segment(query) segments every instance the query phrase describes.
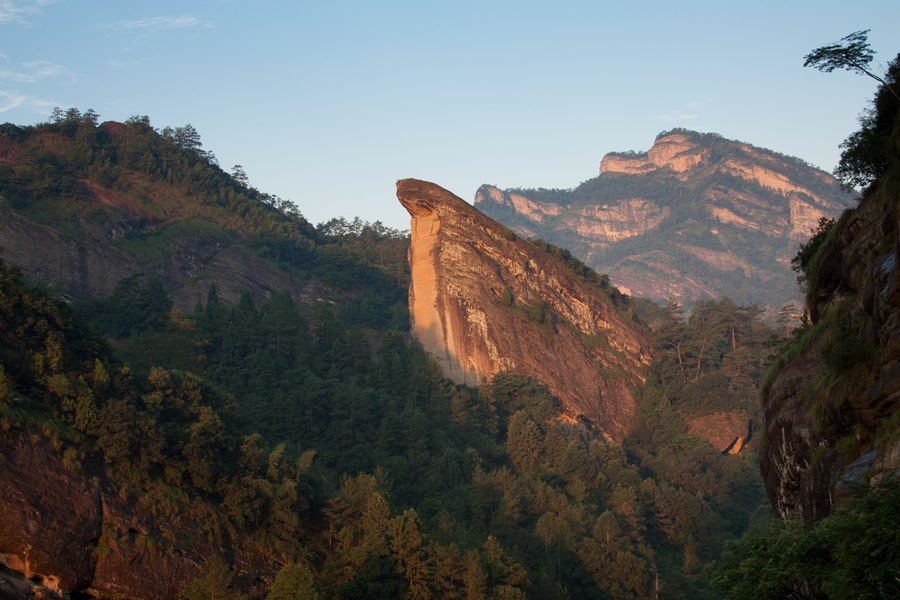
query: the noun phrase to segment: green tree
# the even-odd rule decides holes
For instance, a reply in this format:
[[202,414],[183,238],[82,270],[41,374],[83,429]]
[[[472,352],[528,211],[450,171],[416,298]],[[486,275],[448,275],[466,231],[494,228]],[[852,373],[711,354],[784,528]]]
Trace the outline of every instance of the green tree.
[[172,139],[177,148],[197,154],[201,153],[202,144],[200,134],[190,123],[184,126],[175,128],[172,132]]
[[409,587],[408,594],[410,598],[431,598],[428,582],[432,579],[426,551],[426,541],[419,529],[418,516],[414,509],[408,509],[400,516],[396,517],[389,522],[392,555],[398,566],[399,571],[406,581]]
[[239,185],[245,187],[249,187],[249,179],[242,165],[237,164],[232,167],[231,174],[234,181]]
[[803,285],[806,281],[812,261],[818,251],[823,245],[835,223],[834,219],[823,216],[821,216],[815,230],[811,231],[811,238],[806,242],[801,244],[796,254],[791,261],[791,269],[797,273],[797,281],[799,285]]
[[509,423],[506,447],[507,454],[519,470],[524,473],[530,473],[535,469],[542,451],[542,434],[539,428],[528,416],[526,412],[522,410],[517,412],[510,418]]
[[270,589],[267,600],[318,600],[319,595],[313,573],[307,565],[298,563],[287,563],[278,573],[275,580]]
[[825,72],[830,72],[836,69],[846,69],[867,75],[880,83],[871,108],[864,112],[860,119],[861,128],[852,134],[841,144],[842,154],[834,174],[846,188],[867,187],[885,173],[890,162],[896,159],[896,151],[890,149],[890,140],[896,119],[900,112],[900,97],[896,88],[900,72],[900,54],[891,62],[883,79],[868,70],[874,54],[867,42],[868,29],[845,36],[840,42],[820,47],[806,56],[804,66],[812,66]]
[[842,38],[841,41],[817,48],[805,56],[804,67],[811,66],[828,74],[836,69],[843,69],[857,72],[865,75],[888,87],[889,91],[900,101],[900,96],[888,86],[886,81],[869,70],[869,66],[874,57],[874,53],[868,43],[867,37],[870,30],[862,30],[850,34]]
[[814,525],[807,525],[797,518],[778,521],[766,528],[750,531],[738,540],[728,543],[721,557],[706,569],[712,584],[735,600],[796,598],[827,599],[860,598],[868,599],[900,597],[900,513],[896,510],[900,499],[900,486],[893,482],[880,488],[867,490],[861,498],[849,499],[833,513]]
[[491,590],[497,597],[508,598],[526,598],[523,589],[529,584],[528,574],[524,568],[510,556],[493,535],[489,535],[483,546],[484,552],[489,565],[489,579]]
[[216,556],[208,561],[206,573],[190,582],[178,595],[178,600],[249,600],[248,596],[232,587],[233,575],[229,566],[220,557]]

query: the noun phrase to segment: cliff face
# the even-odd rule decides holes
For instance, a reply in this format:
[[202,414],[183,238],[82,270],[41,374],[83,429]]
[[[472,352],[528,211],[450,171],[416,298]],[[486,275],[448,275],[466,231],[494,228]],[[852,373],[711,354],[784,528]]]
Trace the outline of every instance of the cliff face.
[[562,402],[562,412],[567,419],[589,421],[612,439],[620,439],[629,429],[635,417],[640,390],[650,358],[649,339],[624,320],[601,289],[591,287],[544,253],[436,184],[409,179],[398,182],[397,197],[410,214],[412,238],[409,254],[412,276],[409,299],[413,333],[436,358],[447,376],[459,383],[474,385],[501,372],[523,373],[545,383]]
[[871,484],[900,470],[900,450],[894,416],[900,407],[900,247],[898,243],[899,215],[896,190],[884,183],[872,191],[859,205],[838,221],[819,253],[808,283],[807,308],[814,322],[781,360],[764,391],[765,441],[760,453],[761,468],[770,502],[779,514],[801,513],[808,522],[826,517],[843,495],[852,493],[852,484]]
[[740,303],[778,306],[797,298],[797,289],[788,266],[800,242],[805,241],[822,216],[833,217],[852,201],[831,176],[798,160],[710,134],[678,131],[660,135],[647,153],[608,153],[601,161],[598,177],[570,190],[502,190],[484,185],[475,196],[476,207],[524,236],[539,238],[570,249],[598,271],[608,274],[614,284],[634,295],[663,300],[672,297],[684,303],[727,295]]

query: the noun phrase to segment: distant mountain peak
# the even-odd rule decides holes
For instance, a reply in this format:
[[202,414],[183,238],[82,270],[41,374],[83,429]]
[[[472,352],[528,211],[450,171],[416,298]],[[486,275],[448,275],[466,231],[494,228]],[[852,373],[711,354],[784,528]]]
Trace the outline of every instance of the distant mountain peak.
[[602,158],[600,165],[599,173],[626,173],[633,174],[650,172],[662,168],[667,168],[677,173],[686,171],[710,159],[709,153],[699,142],[695,136],[681,131],[659,135],[650,151],[642,153],[609,153]]
[[614,284],[634,294],[660,300],[672,297],[687,305],[697,300],[727,296],[741,303],[777,306],[800,298],[789,264],[800,242],[805,241],[822,216],[834,217],[854,201],[851,195],[841,189],[835,178],[799,159],[713,134],[678,129],[661,133],[647,152],[613,152],[602,157],[598,176],[571,190],[519,189],[501,190],[491,186],[481,186],[474,201],[478,208],[523,236],[543,239],[569,249],[594,268],[609,275]]

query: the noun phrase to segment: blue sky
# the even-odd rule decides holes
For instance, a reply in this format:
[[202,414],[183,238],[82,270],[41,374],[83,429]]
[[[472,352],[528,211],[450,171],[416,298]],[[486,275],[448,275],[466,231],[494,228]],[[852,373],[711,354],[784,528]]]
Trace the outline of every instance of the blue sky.
[[712,132],[803,159],[830,172],[836,166],[840,144],[857,126],[857,118],[874,94],[876,82],[848,72],[823,73],[801,67],[806,52],[861,29],[869,29],[878,71],[900,51],[900,1],[631,2],[431,1],[404,2],[220,0],[134,2],[122,0],[0,0],[0,122],[31,124],[47,120],[54,106],[96,110],[102,122],[147,114],[156,128],[193,124],[225,170],[241,163],[255,188],[294,201],[313,224],[341,215],[407,229],[409,218],[394,196],[396,180],[407,177],[428,179],[471,201],[478,186],[570,188],[596,175],[600,160],[607,151],[647,150],[659,132],[676,127]]

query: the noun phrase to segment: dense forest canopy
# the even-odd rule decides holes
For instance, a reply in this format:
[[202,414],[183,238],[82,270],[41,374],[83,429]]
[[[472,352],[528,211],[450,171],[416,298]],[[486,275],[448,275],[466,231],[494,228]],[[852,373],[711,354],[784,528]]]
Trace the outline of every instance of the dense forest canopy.
[[[4,436],[30,435],[60,449],[73,472],[105,480],[126,500],[168,523],[195,529],[196,542],[210,545],[206,574],[182,591],[185,599],[251,591],[230,563],[238,557],[262,573],[279,574],[258,591],[273,597],[434,597],[450,598],[713,597],[702,567],[766,510],[751,443],[742,454],[724,455],[698,424],[709,413],[730,413],[750,422],[757,417],[756,395],[774,332],[761,322],[758,310],[725,300],[702,303],[687,317],[675,303],[663,308],[623,296],[600,275],[558,247],[536,242],[652,330],[657,351],[637,427],[623,445],[612,444],[587,428],[558,420],[558,403],[543,385],[521,375],[502,374],[476,388],[452,385],[408,333],[406,233],[365,222],[337,219],[313,228],[291,204],[249,188],[241,168],[224,173],[191,127],[155,131],[144,116],[98,126],[96,113],[69,110],[36,127],[2,126],[0,144],[17,148],[17,159],[0,163],[0,196],[7,209],[56,223],[76,213],[86,190],[99,185],[138,199],[168,227],[178,218],[216,225],[268,260],[323,285],[323,299],[301,301],[280,289],[261,302],[247,292],[236,301],[223,300],[214,284],[192,311],[176,311],[162,281],[140,273],[124,278],[107,297],[65,304],[28,284],[14,265],[0,268],[0,357],[0,417]],[[143,543],[173,555],[181,542],[165,530],[149,528]],[[96,543],[96,555],[107,554],[126,533],[109,530]]]
[[[666,350],[644,404],[642,425],[622,448],[555,421],[556,401],[544,387],[522,376],[502,375],[478,389],[453,386],[443,379],[433,361],[399,331],[384,331],[374,349],[363,330],[345,325],[327,306],[297,307],[284,294],[259,307],[246,300],[235,306],[224,305],[214,294],[192,315],[130,327],[120,358],[76,322],[69,310],[26,288],[15,269],[3,267],[4,315],[3,427],[8,432],[54,422],[52,436],[80,463],[102,457],[104,474],[167,518],[190,521],[204,503],[216,507],[216,519],[197,521],[200,532],[242,552],[259,552],[288,569],[299,562],[311,573],[311,584],[326,597],[369,597],[374,588],[386,596],[494,597],[650,597],[658,572],[670,593],[704,593],[700,569],[726,540],[743,530],[762,498],[752,456],[724,456],[703,439],[688,436],[684,418],[698,411],[704,378],[719,378],[735,388],[734,404],[751,413],[758,358],[743,371],[734,367],[729,324],[742,322],[739,350],[756,349],[770,331],[729,303],[709,305],[710,317],[683,322],[653,310],[663,336],[677,328],[691,372],[687,382]],[[39,334],[21,335],[30,321]],[[706,339],[717,346],[699,356]],[[172,502],[171,488],[186,494]]]

